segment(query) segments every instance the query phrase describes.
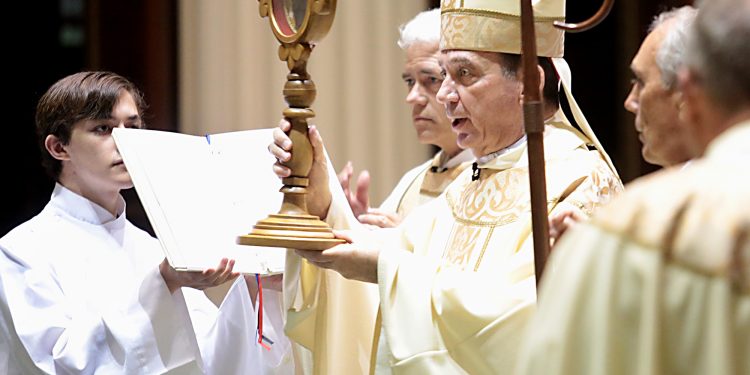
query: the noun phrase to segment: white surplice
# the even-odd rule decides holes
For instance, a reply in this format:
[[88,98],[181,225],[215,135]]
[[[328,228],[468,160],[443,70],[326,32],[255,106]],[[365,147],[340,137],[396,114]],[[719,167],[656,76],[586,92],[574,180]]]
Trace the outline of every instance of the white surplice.
[[241,374],[288,373],[293,371],[288,342],[283,335],[279,293],[266,291],[264,303],[264,334],[276,342],[268,352],[256,343],[257,312],[253,306],[247,286],[242,277],[237,278],[218,309],[200,290],[185,288],[170,294],[157,267],[164,257],[157,240],[128,222],[124,214],[115,217],[101,207],[58,184],[53,191],[51,200],[40,214],[14,229],[0,240],[0,373],[9,374],[47,373],[104,374],[153,374],[158,373],[203,374]]

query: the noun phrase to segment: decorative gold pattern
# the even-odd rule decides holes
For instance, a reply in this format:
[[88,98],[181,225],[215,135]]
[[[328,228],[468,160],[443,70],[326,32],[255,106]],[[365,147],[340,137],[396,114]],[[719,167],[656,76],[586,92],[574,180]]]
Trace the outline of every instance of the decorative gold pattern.
[[[481,10],[458,10],[442,13],[440,48],[520,54],[521,50],[520,18],[507,15],[507,17],[500,17],[496,14],[490,15],[483,15]],[[551,21],[557,18],[551,17],[542,19],[535,19],[537,47],[538,56],[555,57],[562,57],[564,50],[564,31],[555,28]]]
[[520,187],[528,181],[526,168],[516,168],[501,172],[483,169],[479,180],[467,185],[454,208],[454,216],[468,222],[485,223],[495,223],[505,218],[517,217],[518,203],[529,193]]
[[305,49],[303,45],[299,43],[293,44],[282,44],[279,46],[278,55],[281,61],[286,61],[289,69],[291,70],[296,64],[300,59],[303,54]]
[[[519,16],[514,14],[500,12],[492,10],[483,9],[461,8],[455,8],[453,9],[445,9],[441,11],[441,14],[460,13],[467,15],[472,15],[508,20],[519,20]],[[533,19],[537,22],[545,22],[564,21],[566,17],[547,17],[535,15]]]
[[[451,8],[455,8],[456,7],[455,4],[457,0],[443,0],[441,5],[441,9]],[[461,6],[463,6],[463,2],[462,1]]]
[[270,5],[269,0],[258,0],[259,2],[259,14],[261,18],[263,18],[269,16],[270,10]]
[[[465,173],[460,181],[448,188],[446,198],[455,222],[444,251],[443,262],[449,265],[478,270],[486,252],[502,245],[492,238],[497,229],[509,225],[527,225],[530,218],[530,200],[528,186],[528,171],[526,167],[519,167],[503,170],[483,169],[479,180],[471,181]],[[623,190],[620,181],[594,151],[579,150],[571,152],[585,157],[548,161],[548,210],[553,210],[561,201],[578,208],[587,214],[592,212],[595,207],[609,201],[612,195]],[[509,245],[525,238],[503,238]],[[577,169],[577,173],[555,173],[551,171]],[[591,161],[592,157],[597,158],[595,164],[587,164],[586,160]],[[521,226],[513,233],[522,233]]]
[[[487,228],[462,226],[461,224],[454,226],[453,232],[451,236],[451,240],[448,245],[448,250],[445,255],[444,262],[448,264],[455,265],[463,268],[469,263],[473,248],[477,248],[479,243],[485,243],[480,238],[488,238]],[[463,251],[455,251],[457,248]],[[490,235],[492,229],[489,229]],[[464,250],[469,249],[469,251]]]
[[327,1],[325,0],[315,0],[312,5],[312,11],[318,14],[324,14],[328,12],[324,9],[326,9]]

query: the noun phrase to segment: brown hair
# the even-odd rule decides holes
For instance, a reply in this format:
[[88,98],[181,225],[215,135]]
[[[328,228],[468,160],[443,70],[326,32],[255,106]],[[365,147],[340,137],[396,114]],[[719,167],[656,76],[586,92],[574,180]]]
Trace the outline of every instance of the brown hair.
[[36,129],[42,152],[42,163],[49,175],[57,181],[62,168],[61,162],[50,155],[44,146],[45,140],[49,134],[54,135],[64,144],[68,144],[74,124],[83,120],[109,118],[123,90],[131,93],[142,119],[146,106],[142,94],[133,83],[121,76],[112,72],[97,71],[93,72],[81,72],[64,77],[49,88],[39,101],[36,112]]

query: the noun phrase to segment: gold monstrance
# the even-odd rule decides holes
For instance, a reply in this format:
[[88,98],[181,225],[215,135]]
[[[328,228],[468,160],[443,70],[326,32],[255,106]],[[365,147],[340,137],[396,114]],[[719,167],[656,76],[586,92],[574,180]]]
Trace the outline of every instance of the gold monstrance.
[[336,0],[259,0],[260,17],[269,17],[271,27],[274,34],[281,44],[278,53],[280,59],[287,62],[289,72],[283,91],[284,97],[289,107],[282,114],[291,124],[290,137],[293,144],[292,157],[285,165],[293,171],[290,176],[282,180],[284,185],[280,190],[284,195],[282,206],[278,214],[271,214],[266,218],[257,222],[250,234],[239,236],[237,242],[244,245],[266,246],[310,250],[323,250],[345,241],[335,238],[329,226],[307,211],[306,196],[313,159],[312,147],[308,137],[308,119],[316,115],[309,107],[313,103],[316,93],[315,86],[306,69],[307,63],[313,46],[328,33],[335,15]]

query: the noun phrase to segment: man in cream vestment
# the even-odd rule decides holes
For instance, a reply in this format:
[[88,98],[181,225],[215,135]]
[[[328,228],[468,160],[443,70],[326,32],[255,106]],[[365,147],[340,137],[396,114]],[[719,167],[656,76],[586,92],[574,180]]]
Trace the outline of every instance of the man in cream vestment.
[[[326,294],[326,280],[315,266],[334,270],[348,278],[376,284],[380,295],[381,331],[386,344],[373,343],[376,373],[454,373],[493,374],[512,371],[521,334],[536,303],[526,150],[520,103],[521,90],[517,3],[512,1],[488,2],[443,2],[442,13],[441,65],[446,76],[436,97],[444,104],[460,146],[471,150],[477,158],[476,166],[463,172],[441,196],[415,209],[398,228],[337,233],[351,242],[320,252],[296,251],[307,260],[288,256],[285,297],[289,307],[286,332],[293,341],[313,343],[320,333],[318,299]],[[557,74],[562,75],[565,92],[571,100],[569,72],[561,59],[562,51],[562,33],[553,30],[551,20],[564,18],[564,3],[559,1],[539,1],[536,9],[545,28],[538,42],[545,91],[545,137],[549,207],[552,212],[573,206],[589,213],[621,189],[620,179],[575,105],[574,114],[585,134],[575,130],[558,108]],[[322,138],[314,128],[310,133],[316,159],[310,185],[316,200],[309,202],[310,213],[325,215],[334,228],[356,227],[344,213],[348,202],[330,195],[323,180]],[[288,159],[287,137],[278,129],[271,150],[280,161]],[[287,171],[279,165],[275,168],[281,176]],[[589,143],[600,147],[589,151]]]
[[686,64],[679,77],[683,100],[680,115],[686,125],[692,152],[703,156],[684,168],[672,168],[643,178],[628,186],[626,193],[596,215],[592,221],[578,226],[562,239],[553,254],[541,286],[540,305],[528,332],[519,361],[519,374],[570,375],[607,374],[704,374],[721,375],[750,374],[750,183],[746,169],[750,159],[750,47],[750,1],[714,0],[703,4],[689,33]]
[[[635,115],[634,126],[643,145],[641,151],[645,161],[663,167],[681,164],[685,165],[693,156],[689,149],[683,122],[679,117],[678,107],[680,92],[677,86],[677,70],[682,67],[685,54],[686,34],[698,11],[690,5],[663,12],[656,17],[649,28],[649,32],[631,63],[630,68],[634,76],[631,90],[624,103],[624,108]],[[550,236],[553,243],[578,221],[583,221],[586,216],[575,210],[559,212],[549,220]]]
[[408,171],[400,180],[389,195],[378,208],[370,208],[368,193],[370,181],[369,172],[363,170],[356,183],[356,191],[351,191],[349,186],[353,171],[352,164],[348,163],[339,175],[339,179],[356,217],[361,223],[381,227],[394,227],[416,207],[438,197],[445,189],[475,159],[470,150],[463,150],[456,144],[456,136],[451,129],[451,121],[447,118],[444,108],[435,98],[442,81],[441,70],[438,59],[440,55],[439,47],[440,33],[440,9],[433,9],[420,13],[414,18],[399,28],[400,34],[398,44],[406,53],[406,60],[402,77],[408,89],[405,100],[411,107],[413,125],[420,143],[437,146],[441,149],[432,158]]

